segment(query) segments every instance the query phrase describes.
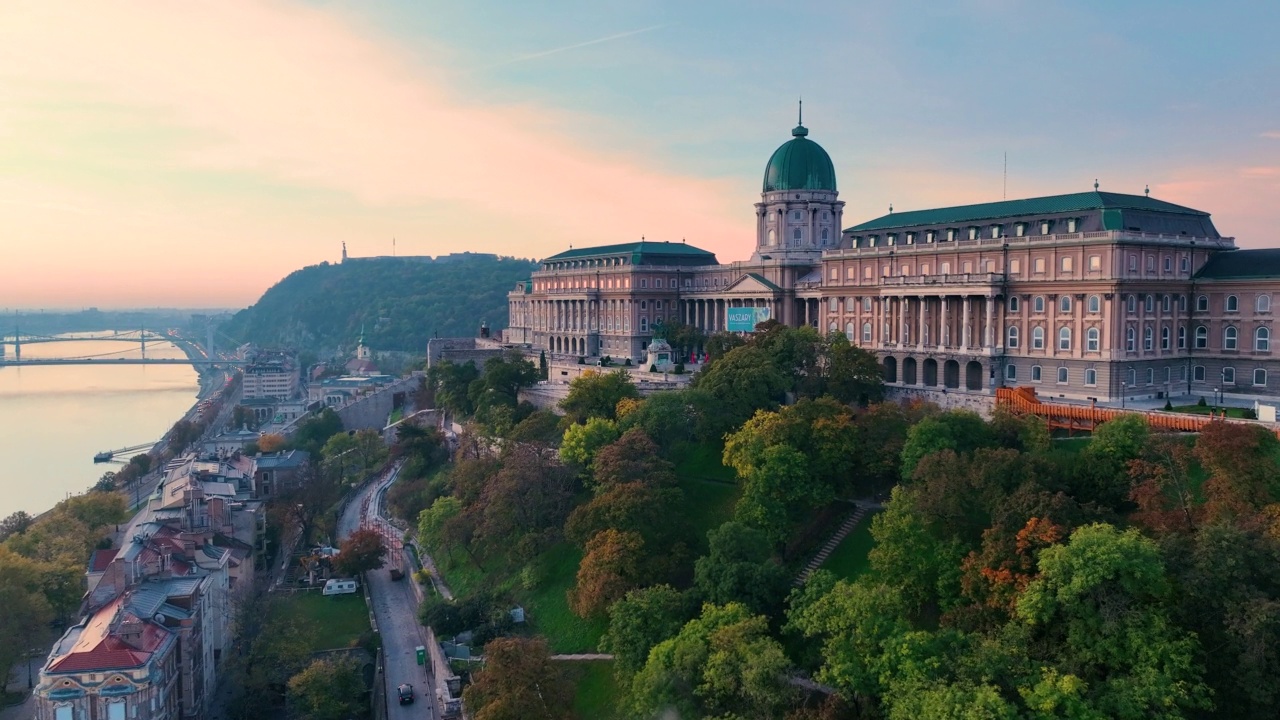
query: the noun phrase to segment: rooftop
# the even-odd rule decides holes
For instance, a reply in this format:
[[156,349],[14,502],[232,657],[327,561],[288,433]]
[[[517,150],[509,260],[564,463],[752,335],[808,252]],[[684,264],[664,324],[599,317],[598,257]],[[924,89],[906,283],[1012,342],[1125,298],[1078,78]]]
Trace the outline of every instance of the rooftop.
[[1005,218],[1050,215],[1077,211],[1123,209],[1171,213],[1208,217],[1208,213],[1145,196],[1106,192],[1094,190],[1087,192],[950,207],[893,213],[847,228],[848,232],[868,231],[912,226],[939,225]]
[[648,241],[635,242],[573,249],[545,258],[542,262],[558,261],[612,255],[632,254],[634,256],[649,255],[664,256],[695,257],[706,260],[710,264],[715,263],[714,254],[683,242],[679,243]]
[[1269,249],[1239,250],[1214,254],[1197,274],[1197,279],[1272,278],[1280,277],[1280,249],[1270,248]]

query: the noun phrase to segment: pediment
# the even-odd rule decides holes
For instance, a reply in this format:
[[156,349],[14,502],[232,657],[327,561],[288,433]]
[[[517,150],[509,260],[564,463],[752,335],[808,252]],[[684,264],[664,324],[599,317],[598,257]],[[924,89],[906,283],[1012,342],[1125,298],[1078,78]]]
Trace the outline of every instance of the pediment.
[[748,294],[753,294],[771,296],[782,290],[778,286],[759,275],[754,273],[747,273],[725,288],[721,293]]

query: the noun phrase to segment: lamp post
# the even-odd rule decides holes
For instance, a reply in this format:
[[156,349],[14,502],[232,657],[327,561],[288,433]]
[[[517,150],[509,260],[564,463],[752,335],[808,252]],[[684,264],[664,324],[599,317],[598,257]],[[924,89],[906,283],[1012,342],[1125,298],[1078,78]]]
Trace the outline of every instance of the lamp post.
[[1213,398],[1215,410],[1218,404],[1219,390],[1218,387],[1213,387]]

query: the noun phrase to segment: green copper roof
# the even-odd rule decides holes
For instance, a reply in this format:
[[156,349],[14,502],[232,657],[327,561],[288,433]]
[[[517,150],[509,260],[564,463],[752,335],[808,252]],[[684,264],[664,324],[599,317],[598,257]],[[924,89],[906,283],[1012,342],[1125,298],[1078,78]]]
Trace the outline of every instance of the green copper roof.
[[821,146],[807,138],[808,130],[801,125],[792,130],[793,139],[783,144],[773,153],[765,169],[763,191],[812,190],[837,191],[836,180],[833,164],[828,154]]
[[893,213],[847,228],[849,232],[867,231],[903,227],[950,224],[1013,217],[1048,215],[1074,211],[1126,209],[1198,215],[1207,217],[1208,213],[1144,196],[1096,191],[935,209]]
[[1225,279],[1270,278],[1280,277],[1280,249],[1269,248],[1265,249],[1237,250],[1215,254],[1196,275],[1197,279]]
[[563,260],[624,254],[693,257],[705,258],[711,263],[715,262],[714,253],[683,243],[647,241],[635,242],[573,249],[545,258],[542,262],[559,261]]

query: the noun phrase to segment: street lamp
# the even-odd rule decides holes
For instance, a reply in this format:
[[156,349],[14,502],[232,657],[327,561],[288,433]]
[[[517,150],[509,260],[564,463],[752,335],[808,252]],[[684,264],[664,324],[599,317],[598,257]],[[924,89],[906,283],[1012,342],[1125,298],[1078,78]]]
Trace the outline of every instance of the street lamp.
[[1216,408],[1218,404],[1219,392],[1219,388],[1215,387],[1214,386],[1213,391],[1214,407]]

